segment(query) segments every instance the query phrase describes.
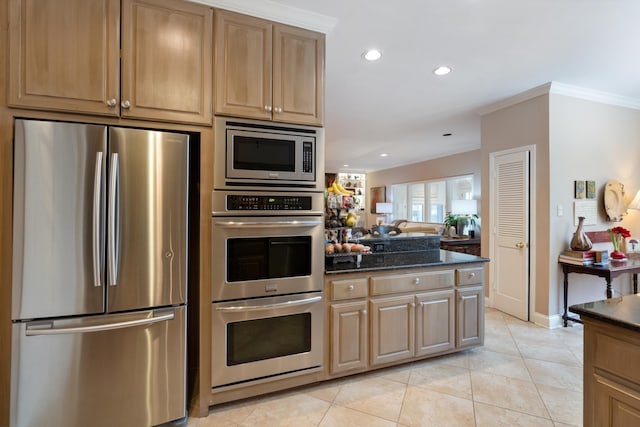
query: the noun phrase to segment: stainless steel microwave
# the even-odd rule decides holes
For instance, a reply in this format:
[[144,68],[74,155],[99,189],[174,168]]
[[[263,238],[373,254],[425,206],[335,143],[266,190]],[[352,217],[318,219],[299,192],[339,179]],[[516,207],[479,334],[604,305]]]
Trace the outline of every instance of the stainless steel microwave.
[[215,121],[214,178],[214,186],[215,190],[228,189],[290,188],[302,191],[322,191],[324,183],[324,141],[322,128],[234,118],[216,117]]

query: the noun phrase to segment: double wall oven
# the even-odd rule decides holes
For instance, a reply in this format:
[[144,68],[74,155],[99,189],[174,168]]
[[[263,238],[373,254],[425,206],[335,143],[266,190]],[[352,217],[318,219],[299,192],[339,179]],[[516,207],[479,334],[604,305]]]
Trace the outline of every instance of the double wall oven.
[[[212,388],[222,390],[321,370],[323,359],[323,302],[324,246],[323,193],[315,190],[315,180],[305,176],[304,185],[279,187],[276,179],[268,185],[262,182],[244,186],[233,178],[242,174],[234,170],[229,181],[221,182],[217,178],[212,203]],[[306,165],[316,164],[316,157],[307,153],[301,156],[296,151],[309,146],[301,143],[295,142],[291,158],[303,158]],[[224,157],[224,164],[216,165],[227,170],[232,167],[234,155],[254,159],[253,168],[260,155],[237,153]],[[251,132],[260,133],[259,150],[269,152],[262,129],[252,128],[242,134],[249,138]],[[246,138],[241,145],[256,150]],[[319,149],[319,138],[314,138],[314,151]],[[238,135],[238,129],[227,129],[233,135]],[[224,146],[228,146],[228,134],[224,134]],[[218,170],[216,176],[227,180]],[[313,176],[320,172],[313,166]],[[219,138],[215,145],[223,145]],[[280,149],[284,143],[275,143]],[[244,176],[259,175],[252,172]],[[304,138],[310,139],[311,131]]]

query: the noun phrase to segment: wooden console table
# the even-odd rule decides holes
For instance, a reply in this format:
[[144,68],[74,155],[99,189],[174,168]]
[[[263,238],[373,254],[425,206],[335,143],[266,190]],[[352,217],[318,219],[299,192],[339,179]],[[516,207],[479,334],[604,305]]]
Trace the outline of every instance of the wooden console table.
[[469,254],[479,256],[481,255],[481,239],[478,237],[472,239],[470,238],[452,238],[442,237],[440,243],[441,249],[457,252]]
[[605,266],[583,265],[577,265],[566,263],[559,261],[559,263],[562,267],[564,275],[564,299],[563,326],[566,327],[568,320],[583,323],[579,320],[568,316],[568,277],[569,273],[577,273],[591,275],[601,277],[606,280],[606,298],[612,298],[613,294],[611,283],[613,279],[623,274],[630,273],[633,275],[633,293],[636,294],[638,282],[637,275],[640,271],[640,256],[631,253],[626,261],[614,261],[610,260],[609,264]]

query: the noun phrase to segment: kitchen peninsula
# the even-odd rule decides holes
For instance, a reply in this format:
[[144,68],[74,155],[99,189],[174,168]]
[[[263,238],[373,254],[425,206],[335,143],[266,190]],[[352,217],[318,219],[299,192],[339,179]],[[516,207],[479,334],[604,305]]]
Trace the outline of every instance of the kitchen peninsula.
[[640,368],[637,362],[640,358],[640,295],[634,294],[571,306],[570,311],[580,315],[584,325],[584,415],[583,422],[585,427],[598,426],[640,426]]
[[457,351],[484,344],[484,265],[489,259],[440,249],[440,235],[420,233],[404,233],[393,236],[366,236],[357,242],[371,248],[371,253],[341,254],[327,255],[325,277],[327,344],[330,354],[328,363],[329,377],[336,377]]

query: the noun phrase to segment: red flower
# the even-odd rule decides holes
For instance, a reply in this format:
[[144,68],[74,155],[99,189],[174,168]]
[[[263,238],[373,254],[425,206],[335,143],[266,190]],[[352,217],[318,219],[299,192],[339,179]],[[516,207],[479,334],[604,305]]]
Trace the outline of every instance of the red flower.
[[623,227],[619,226],[611,229],[610,230],[611,233],[620,235],[624,238],[628,238],[631,237],[631,234],[629,230]]

